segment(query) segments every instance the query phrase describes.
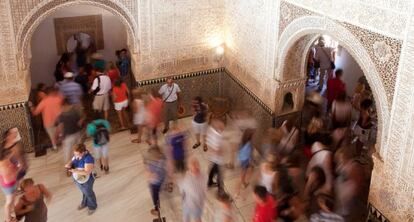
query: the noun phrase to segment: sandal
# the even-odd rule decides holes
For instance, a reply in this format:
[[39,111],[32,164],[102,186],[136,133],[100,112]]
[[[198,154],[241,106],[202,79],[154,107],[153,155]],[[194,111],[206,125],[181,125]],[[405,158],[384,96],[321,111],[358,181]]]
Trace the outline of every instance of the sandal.
[[198,143],[194,144],[192,148],[195,149],[201,145],[201,143]]
[[134,139],[130,142],[135,143],[141,143],[141,139]]
[[203,147],[203,151],[206,152],[208,149],[207,145],[204,145]]

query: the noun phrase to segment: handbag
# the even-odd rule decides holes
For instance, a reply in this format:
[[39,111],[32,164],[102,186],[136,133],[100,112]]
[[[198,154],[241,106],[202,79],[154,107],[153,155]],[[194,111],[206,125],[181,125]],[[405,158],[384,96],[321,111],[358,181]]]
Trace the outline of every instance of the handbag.
[[101,76],[99,74],[96,78],[98,79],[98,87],[97,85],[96,90],[95,88],[92,92],[93,95],[97,95],[97,94],[100,90],[101,89],[100,86],[101,81],[99,77]]

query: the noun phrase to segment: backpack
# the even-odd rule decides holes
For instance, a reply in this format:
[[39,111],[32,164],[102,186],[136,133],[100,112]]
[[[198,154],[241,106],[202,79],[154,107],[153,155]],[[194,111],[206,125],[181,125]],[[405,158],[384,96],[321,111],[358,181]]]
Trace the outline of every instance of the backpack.
[[109,141],[109,132],[107,128],[102,124],[97,124],[99,125],[96,125],[97,130],[94,136],[94,143],[101,146],[107,144]]

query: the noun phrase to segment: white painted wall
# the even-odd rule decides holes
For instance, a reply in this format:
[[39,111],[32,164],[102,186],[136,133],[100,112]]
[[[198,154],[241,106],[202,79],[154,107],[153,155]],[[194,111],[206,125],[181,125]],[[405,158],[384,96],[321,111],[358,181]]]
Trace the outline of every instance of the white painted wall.
[[348,95],[352,95],[357,84],[358,79],[365,74],[363,72],[362,70],[358,64],[354,59],[348,52],[348,51],[340,46],[339,47],[338,52],[336,58],[335,64],[337,68],[340,68],[344,70],[344,73],[342,79],[346,84],[346,88],[347,92]]
[[125,27],[119,18],[107,11],[98,7],[84,5],[74,6],[66,7],[54,13],[44,20],[38,27],[34,34],[31,42],[32,56],[31,65],[30,69],[31,73],[32,88],[35,88],[38,83],[42,82],[50,85],[54,84],[55,80],[53,75],[56,63],[57,63],[60,57],[57,52],[57,51],[53,18],[68,17],[102,14],[104,42],[104,49],[98,51],[103,55],[105,60],[116,61],[115,50],[127,47],[127,35]]

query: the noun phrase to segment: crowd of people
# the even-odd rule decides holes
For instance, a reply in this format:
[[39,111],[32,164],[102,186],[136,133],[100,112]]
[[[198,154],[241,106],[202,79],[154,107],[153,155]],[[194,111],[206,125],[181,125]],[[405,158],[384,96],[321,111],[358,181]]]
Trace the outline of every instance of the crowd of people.
[[[307,94],[302,120],[296,117],[287,118],[279,127],[268,129],[264,135],[259,135],[259,125],[250,111],[230,111],[228,120],[209,118],[209,107],[199,95],[192,99],[192,118],[191,129],[187,129],[177,118],[183,104],[180,86],[170,78],[158,89],[147,92],[138,87],[130,91],[122,79],[130,68],[125,68],[126,51],[121,50],[118,65],[105,61],[96,55],[91,57],[91,64],[82,60],[82,66],[73,69],[75,60],[69,56],[58,63],[57,83],[49,88],[40,84],[36,105],[32,110],[33,115],[42,114],[43,126],[50,138],[53,150],[62,149],[65,171],[73,180],[83,195],[78,210],[87,208],[89,216],[96,211],[98,204],[93,187],[98,168],[105,173],[109,173],[109,148],[111,124],[108,120],[108,110],[113,106],[117,112],[122,130],[128,128],[131,121],[137,128],[137,137],[131,141],[147,147],[143,155],[153,207],[150,212],[158,218],[161,213],[160,193],[164,190],[170,191],[177,187],[182,197],[183,222],[197,222],[202,220],[208,189],[217,188],[216,197],[219,203],[214,220],[218,222],[236,221],[232,202],[243,193],[251,193],[256,204],[252,222],[293,221],[297,222],[306,221],[318,222],[327,221],[364,221],[366,197],[370,174],[360,157],[364,154],[369,154],[375,141],[375,118],[372,95],[368,85],[362,78],[352,97],[348,96],[341,78],[343,71],[338,69],[328,77],[326,103],[319,90]],[[0,149],[0,181],[2,189],[6,196],[5,215],[7,222],[25,217],[25,221],[47,221],[47,209],[44,200],[50,201],[52,195],[44,185],[35,183],[32,178],[24,178],[28,167],[17,129],[13,128],[6,132]],[[210,163],[209,172],[203,172],[199,161],[186,146],[191,131],[195,136],[195,142],[190,149],[201,149]],[[225,188],[224,177],[227,170],[237,170],[241,173],[239,186],[234,193]],[[87,148],[84,142],[87,137],[92,138],[92,149]],[[90,106],[94,111],[91,118],[87,118],[85,112]],[[130,104],[132,112],[132,120],[124,111]],[[91,105],[85,98],[89,95],[95,96]],[[18,187],[22,194],[15,205]],[[321,65],[318,72],[326,72]]]

